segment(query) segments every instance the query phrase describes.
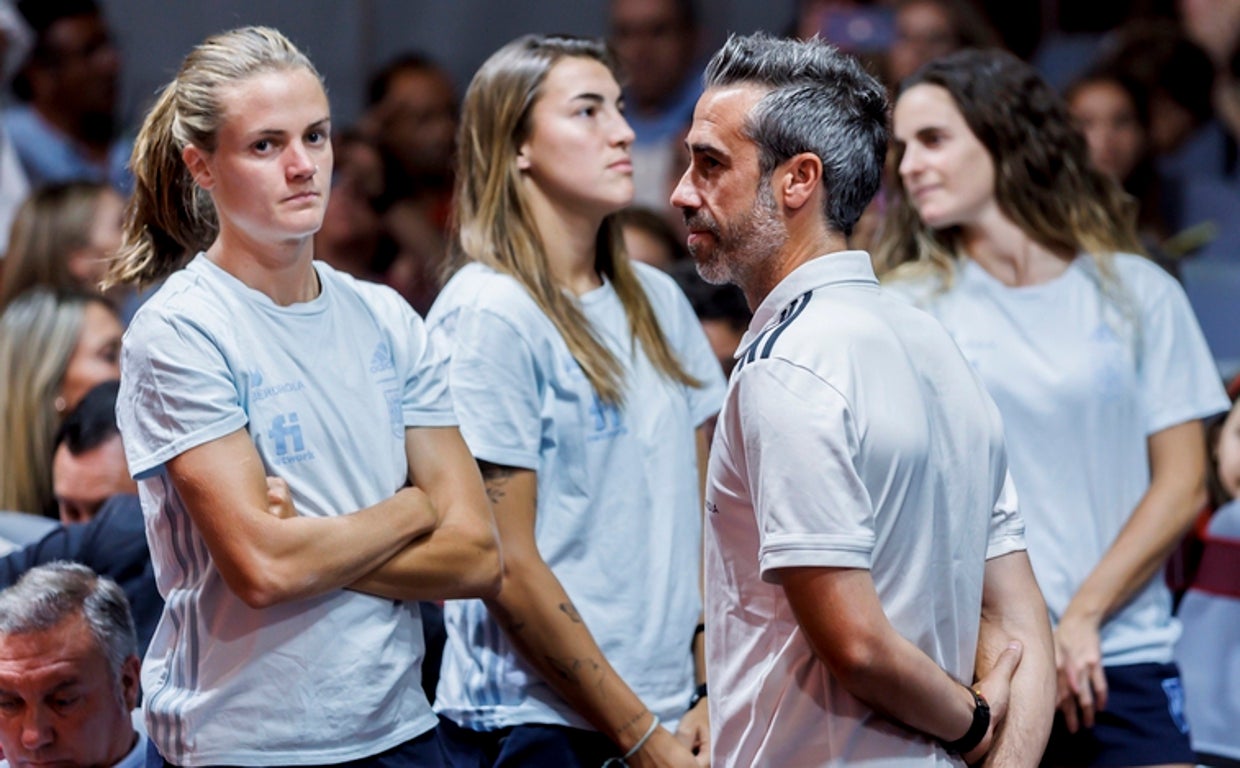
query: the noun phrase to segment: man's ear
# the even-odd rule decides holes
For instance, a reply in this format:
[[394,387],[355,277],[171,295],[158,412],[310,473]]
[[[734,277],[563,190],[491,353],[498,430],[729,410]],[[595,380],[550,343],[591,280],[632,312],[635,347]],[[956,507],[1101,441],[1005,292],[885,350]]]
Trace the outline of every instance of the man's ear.
[[122,698],[129,712],[137,707],[140,687],[140,662],[137,656],[130,655],[122,664],[119,680]]
[[204,190],[210,190],[214,185],[214,178],[205,152],[193,144],[189,144],[182,151],[182,159],[195,183]]
[[786,207],[796,210],[804,206],[821,186],[822,178],[822,161],[815,153],[805,152],[794,156],[783,163],[774,175],[778,185],[777,192]]

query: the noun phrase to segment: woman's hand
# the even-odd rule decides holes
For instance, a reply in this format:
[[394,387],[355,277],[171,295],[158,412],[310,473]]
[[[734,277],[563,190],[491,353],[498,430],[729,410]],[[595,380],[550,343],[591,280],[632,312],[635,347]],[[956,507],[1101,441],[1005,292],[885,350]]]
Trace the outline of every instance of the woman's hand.
[[1100,643],[1100,629],[1098,621],[1067,611],[1054,632],[1054,641],[1058,679],[1058,706],[1069,732],[1074,733],[1081,727],[1092,728],[1095,722],[1095,713],[1105,708],[1107,699],[1107,685],[1103,667]]

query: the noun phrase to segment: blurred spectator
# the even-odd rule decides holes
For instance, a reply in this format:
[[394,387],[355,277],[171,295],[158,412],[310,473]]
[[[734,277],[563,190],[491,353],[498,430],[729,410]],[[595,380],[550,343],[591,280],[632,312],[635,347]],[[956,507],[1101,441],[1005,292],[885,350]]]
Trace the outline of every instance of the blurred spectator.
[[1164,214],[1163,186],[1155,165],[1150,145],[1149,95],[1141,85],[1120,72],[1096,69],[1087,73],[1066,90],[1065,99],[1071,115],[1085,136],[1091,161],[1098,170],[1119,183],[1138,202],[1137,228],[1143,244],[1154,258],[1174,273],[1173,259],[1185,254],[1166,252],[1162,243],[1171,235]]
[[145,764],[146,738],[134,729],[130,714],[139,700],[139,666],[133,621],[124,595],[114,582],[79,564],[55,563],[30,571],[15,585],[0,593],[0,743],[7,766],[93,766],[99,768],[138,768]]
[[64,414],[71,410],[95,384],[119,378],[119,351],[122,328],[111,306],[100,297],[35,288],[17,297],[0,315],[0,509],[56,517],[57,511],[52,482],[52,460],[55,435]]
[[1240,3],[1235,0],[1178,0],[1177,7],[1187,36],[1205,51],[1214,65],[1216,73],[1214,99],[1216,115],[1228,132],[1233,154],[1240,136]]
[[639,261],[669,272],[675,264],[688,259],[685,241],[665,217],[650,209],[641,207],[632,207],[617,213],[617,221],[620,225],[627,256],[632,260]]
[[79,562],[116,581],[124,589],[134,615],[140,650],[144,653],[162,612],[163,602],[155,584],[136,485],[130,477],[116,424],[115,411],[118,382],[112,381],[95,386],[67,418],[59,431],[52,476],[63,523],[38,541],[0,559],[0,587],[7,587],[33,567],[59,560]]
[[726,376],[730,374],[736,362],[734,356],[747,329],[752,315],[741,290],[733,284],[711,284],[701,278],[693,262],[689,260],[676,263],[669,271],[686,295]]
[[124,200],[109,186],[96,182],[79,181],[53,184],[37,189],[22,205],[13,224],[9,251],[3,263],[3,280],[0,286],[0,311],[25,290],[38,285],[64,290],[96,291],[108,261],[120,246]]
[[1215,423],[1209,433],[1211,506],[1204,511],[1195,528],[1197,546],[1187,591],[1181,603],[1178,614],[1184,628],[1175,650],[1182,671],[1185,688],[1185,712],[1192,724],[1192,742],[1200,765],[1233,766],[1240,764],[1240,736],[1235,725],[1240,722],[1240,690],[1236,685],[1235,670],[1240,669],[1240,402],[1240,378],[1231,384],[1232,407],[1229,414]]
[[18,7],[35,34],[33,50],[13,84],[13,93],[28,104],[8,109],[4,123],[32,186],[53,182],[83,179],[109,183],[126,193],[132,185],[127,167],[131,144],[117,139],[116,112],[120,59],[104,18],[95,0],[19,0]]
[[447,250],[447,234],[453,183],[452,168],[457,117],[457,103],[453,85],[447,73],[424,55],[411,53],[396,58],[372,77],[368,90],[369,107],[362,123],[380,151],[383,162],[383,188],[377,204],[390,243],[386,255],[375,268],[384,273],[386,282],[398,291],[423,315],[438,293]]
[[998,45],[999,38],[986,19],[969,0],[898,0],[895,4],[895,36],[888,53],[887,64],[888,81],[894,86],[932,59],[946,55],[962,48],[984,48]]
[[609,41],[620,63],[626,104],[626,118],[637,137],[631,149],[635,190],[634,204],[669,213],[670,179],[677,178],[683,167],[677,168],[678,153],[701,91],[699,53],[702,35],[694,0],[609,0]]
[[53,485],[60,521],[64,525],[88,522],[94,518],[104,503],[113,496],[120,493],[137,494],[137,487],[130,475],[116,423],[115,411],[118,382],[110,381],[94,386],[64,420],[57,433],[53,458]]
[[1101,65],[1120,72],[1143,86],[1150,94],[1150,140],[1160,172],[1169,180],[1190,177],[1227,177],[1236,172],[1235,151],[1228,151],[1228,136],[1215,119],[1213,105],[1214,66],[1207,54],[1180,31],[1164,23],[1151,22],[1128,25],[1118,32],[1116,49]]
[[376,205],[383,188],[383,161],[376,147],[360,133],[346,131],[332,137],[334,160],[332,187],[322,225],[314,237],[315,257],[360,279],[382,282],[384,278],[378,267],[379,249],[383,231]]
[[[6,130],[0,130],[0,258],[5,254],[12,221],[18,207],[29,193],[29,184],[12,142]],[[7,87],[25,60],[33,43],[33,33],[11,0],[0,0],[0,87]]]

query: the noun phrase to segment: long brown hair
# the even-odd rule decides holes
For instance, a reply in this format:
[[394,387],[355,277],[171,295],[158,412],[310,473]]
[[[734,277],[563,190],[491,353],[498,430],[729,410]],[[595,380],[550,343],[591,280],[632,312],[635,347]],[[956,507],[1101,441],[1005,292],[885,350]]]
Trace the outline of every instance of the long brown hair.
[[[1033,241],[1054,252],[1085,253],[1097,264],[1104,292],[1124,303],[1110,257],[1115,252],[1144,253],[1135,229],[1135,203],[1116,183],[1092,167],[1083,135],[1077,130],[1058,94],[1028,65],[1008,53],[996,50],[964,50],[931,62],[900,84],[899,94],[919,84],[937,85],[947,90],[971,131],[987,150],[995,166],[995,198],[1000,211]],[[958,226],[935,230],[922,222],[911,202],[898,177],[889,195],[890,202],[875,260],[882,273],[907,265],[902,271],[931,271],[939,275],[945,288],[950,283],[957,261],[964,256]]]
[[35,286],[71,291],[94,287],[83,285],[70,269],[71,257],[91,244],[91,232],[101,196],[113,193],[102,182],[76,181],[45,185],[35,190],[22,203],[14,219],[8,250],[3,261],[3,279],[0,291],[0,311],[23,292]]
[[125,283],[149,284],[180,268],[191,255],[208,247],[219,233],[216,213],[207,193],[195,185],[183,161],[182,150],[191,144],[209,153],[215,149],[217,132],[225,114],[219,92],[255,74],[302,68],[320,77],[310,61],[282,33],[267,27],[243,27],[209,37],[186,57],[175,79],[166,86],[144,120],[134,145],[131,162],[136,185],[126,212],[124,242],[103,280],[103,287]]
[[[602,63],[615,75],[617,68],[612,55],[601,42],[582,38],[530,35],[506,45],[490,57],[475,74],[463,101],[459,140],[454,208],[455,262],[476,261],[518,280],[555,326],[599,397],[610,404],[623,402],[622,365],[592,331],[578,304],[553,281],[540,235],[524,196],[515,156],[531,130],[530,115],[548,72],[561,58],[588,58]],[[655,367],[666,377],[689,386],[702,386],[678,361],[659,326],[650,302],[625,254],[621,231],[613,215],[604,219],[595,240],[595,268],[610,279],[628,317],[631,334],[638,341]]]

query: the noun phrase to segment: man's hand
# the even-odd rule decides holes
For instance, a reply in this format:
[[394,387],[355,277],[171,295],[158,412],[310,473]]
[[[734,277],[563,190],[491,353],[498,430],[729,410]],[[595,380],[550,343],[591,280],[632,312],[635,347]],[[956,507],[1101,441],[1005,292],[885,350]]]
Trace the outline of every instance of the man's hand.
[[1058,681],[1057,703],[1069,732],[1074,733],[1081,727],[1090,728],[1094,726],[1096,712],[1105,709],[1108,693],[1101,652],[1099,626],[1095,621],[1067,612],[1054,632],[1054,641]]
[[689,749],[696,756],[698,765],[709,768],[710,760],[710,733],[709,728],[708,705],[706,698],[702,698],[681,718],[675,735],[677,740]]
[[977,682],[976,686],[990,707],[990,723],[986,734],[977,747],[961,757],[971,765],[981,760],[989,750],[1006,716],[1010,698],[1012,678],[1015,674],[1023,652],[1023,646],[1018,642],[1012,641],[1000,655],[991,671],[983,678]]

